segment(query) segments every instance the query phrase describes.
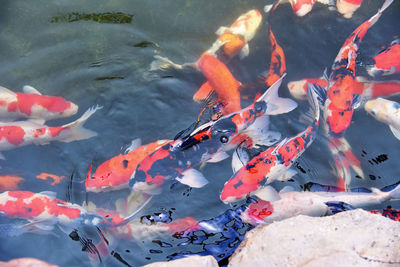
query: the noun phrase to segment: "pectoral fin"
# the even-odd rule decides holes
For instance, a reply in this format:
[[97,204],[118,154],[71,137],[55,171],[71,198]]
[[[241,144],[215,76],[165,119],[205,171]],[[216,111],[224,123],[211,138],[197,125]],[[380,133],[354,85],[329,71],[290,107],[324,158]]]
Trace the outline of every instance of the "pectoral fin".
[[279,193],[271,186],[264,186],[255,192],[255,195],[262,200],[271,202],[276,201],[280,199]]
[[249,47],[247,43],[246,43],[240,51],[239,57],[241,58],[239,59],[242,59],[248,56],[249,54]]
[[194,169],[189,169],[185,171],[184,171],[181,176],[177,177],[176,180],[183,184],[196,188],[200,188],[204,186],[208,183],[208,181],[202,174],[202,173]]
[[391,125],[389,125],[389,127],[392,132],[396,138],[400,140],[400,130],[397,128]]

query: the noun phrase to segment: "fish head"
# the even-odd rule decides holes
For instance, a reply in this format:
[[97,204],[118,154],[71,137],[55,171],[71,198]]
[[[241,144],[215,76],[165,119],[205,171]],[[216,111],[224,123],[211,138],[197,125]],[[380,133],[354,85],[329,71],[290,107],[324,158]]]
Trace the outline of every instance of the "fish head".
[[313,5],[315,2],[315,0],[289,0],[290,3],[292,7],[293,12],[298,16],[304,16],[309,13],[312,9]]
[[287,86],[288,86],[289,91],[294,98],[298,99],[303,100],[307,99],[307,93],[306,95],[307,89],[307,81],[303,79],[303,80],[289,82]]
[[367,113],[368,113],[372,116],[377,120],[389,124],[391,121],[390,117],[395,114],[399,113],[400,111],[400,105],[396,102],[381,98],[377,98],[377,99],[367,101],[364,107]]
[[230,30],[233,34],[238,34],[242,36],[246,40],[244,41],[249,42],[254,36],[262,20],[262,16],[260,12],[258,10],[254,9],[249,11],[244,14],[243,14],[231,25]]
[[[89,179],[86,180],[86,190],[90,192],[96,192],[116,190],[126,187],[131,176],[137,165],[137,161],[131,158],[129,154],[126,155],[120,154],[100,164],[93,175],[88,174]],[[138,158],[141,155],[137,155]]]

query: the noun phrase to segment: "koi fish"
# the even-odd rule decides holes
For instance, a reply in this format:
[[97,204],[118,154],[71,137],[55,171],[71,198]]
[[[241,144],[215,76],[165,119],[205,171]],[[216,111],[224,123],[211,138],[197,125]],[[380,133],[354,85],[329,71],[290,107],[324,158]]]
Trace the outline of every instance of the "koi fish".
[[253,224],[264,223],[268,224],[276,221],[280,221],[284,219],[299,215],[316,216],[325,216],[333,213],[337,213],[336,209],[343,210],[364,207],[379,204],[385,201],[400,198],[400,185],[388,192],[383,192],[376,188],[372,188],[372,193],[334,192],[278,192],[270,186],[266,186],[256,194],[259,199],[256,203],[251,204],[247,210],[241,214],[242,221]]
[[[365,78],[366,77],[357,76],[354,82],[353,95],[357,94],[361,96],[361,104],[362,104],[371,99],[374,99],[378,97],[392,96],[400,93],[400,81],[371,81]],[[321,78],[320,79],[312,78],[308,78],[297,81],[293,81],[288,83],[288,87],[291,95],[297,99],[302,100],[308,98],[306,93],[308,84],[310,83],[315,84],[323,88],[327,87],[328,83],[325,79]]]
[[193,168],[205,162],[217,162],[227,158],[228,156],[226,152],[253,136],[258,137],[267,124],[266,115],[272,115],[284,113],[293,110],[297,105],[294,101],[278,97],[278,90],[283,77],[282,77],[258,99],[252,104],[246,108],[205,124],[199,127],[190,134],[187,138],[176,140],[162,147],[148,156],[138,165],[134,174],[128,183],[133,190],[146,192],[152,194],[160,193],[161,187],[167,179],[174,178],[181,183],[197,188],[204,186],[208,182],[201,173]]
[[395,137],[400,140],[400,104],[396,102],[389,100],[381,98],[376,98],[378,99],[371,100],[366,103],[364,107],[366,111],[371,115],[377,120],[387,124]]
[[108,221],[104,218],[95,214],[88,213],[83,208],[76,204],[69,203],[56,198],[55,197],[55,193],[51,192],[34,193],[29,191],[7,191],[0,194],[0,215],[9,218],[15,218],[28,220],[30,223],[35,222],[35,224],[29,224],[26,226],[37,228],[43,230],[52,230],[56,225],[62,230],[67,232],[77,227],[82,224],[91,225],[100,225],[101,223],[108,224]]
[[295,136],[290,138],[286,138],[277,144],[262,152],[244,165],[233,168],[238,171],[226,182],[221,193],[220,198],[224,203],[228,203],[240,200],[257,190],[264,184],[277,180],[286,181],[296,174],[296,171],[289,170],[291,166],[312,143],[316,136],[319,125],[319,106],[316,93],[309,87],[310,103],[314,116],[314,120],[309,127]]
[[36,176],[36,178],[43,180],[51,179],[54,181],[51,184],[52,186],[60,183],[63,178],[64,180],[65,176],[59,176],[52,174],[46,173],[42,173]]
[[336,3],[337,11],[342,14],[345,18],[351,18],[353,14],[361,5],[363,1],[364,0],[337,0]]
[[89,117],[102,107],[97,106],[89,109],[78,119],[75,121],[65,125],[57,127],[51,127],[40,124],[33,121],[22,121],[6,123],[0,123],[0,151],[4,151],[31,144],[40,145],[45,145],[52,141],[70,142],[74,141],[87,139],[97,135],[98,134],[83,127],[83,125]]
[[[215,90],[220,99],[223,104],[224,102],[223,113],[224,115],[235,112],[241,109],[239,88],[241,87],[241,83],[236,80],[224,63],[223,63],[215,57],[206,53],[202,55],[197,64],[200,70],[207,79],[207,83],[210,85],[203,85],[202,87],[204,91],[204,86],[209,86],[210,89]],[[194,98],[200,96],[195,94]]]
[[168,143],[172,142],[172,140],[160,140],[141,146],[141,139],[135,139],[125,152],[113,157],[99,165],[97,169],[93,175],[91,175],[91,171],[88,172],[86,182],[86,191],[91,192],[99,192],[129,188],[128,182],[131,176],[140,162],[147,156]]
[[373,58],[375,64],[367,66],[367,70],[369,75],[375,77],[383,75],[389,75],[400,72],[400,38],[392,42],[390,46],[385,49]]
[[[243,14],[229,27],[221,26],[215,33],[220,37],[201,55],[207,54],[214,55],[222,51],[224,58],[230,59],[239,53],[241,59],[249,55],[249,48],[248,43],[254,36],[262,20],[262,16],[258,10],[254,9]],[[188,66],[192,67],[196,67],[196,63],[186,63],[181,65],[173,62],[167,58],[157,55],[153,57],[156,59],[151,63],[150,68],[151,71],[160,70],[165,70],[171,68],[178,69],[182,69]]]
[[265,84],[269,87],[277,81],[282,75],[282,74],[286,72],[286,65],[284,52],[282,48],[277,42],[275,36],[272,31],[270,25],[269,28],[269,35],[271,46],[271,57],[269,70],[267,75],[266,76],[265,80]]
[[78,106],[73,103],[68,101],[61,97],[55,96],[47,96],[43,95],[36,89],[30,86],[23,86],[23,93],[18,92],[14,92],[4,87],[0,87],[0,121],[13,121],[22,118],[34,119],[38,122],[43,122],[48,120],[72,116],[78,111]]
[[328,82],[327,92],[321,87],[319,87],[319,93],[323,110],[324,117],[329,129],[329,135],[338,138],[342,137],[347,129],[350,125],[354,109],[358,107],[360,103],[360,96],[353,93],[355,77],[355,69],[357,53],[360,43],[370,27],[376,23],[385,9],[394,1],[392,0],[386,0],[381,8],[377,13],[358,27],[346,40],[340,50],[332,66],[332,70],[330,76],[325,75],[325,77]]
[[[246,57],[249,53],[249,49],[248,42],[252,40],[262,20],[262,16],[258,10],[254,9],[249,11],[246,13],[241,15],[229,28],[222,26],[215,32],[219,37],[212,47],[221,47],[225,54],[230,58],[231,58],[238,53],[240,53],[240,58]],[[214,48],[210,50],[215,50]]]
[[11,190],[14,190],[18,189],[19,184],[23,182],[24,180],[24,178],[18,176],[10,175],[3,175],[5,176],[0,176],[0,192]]

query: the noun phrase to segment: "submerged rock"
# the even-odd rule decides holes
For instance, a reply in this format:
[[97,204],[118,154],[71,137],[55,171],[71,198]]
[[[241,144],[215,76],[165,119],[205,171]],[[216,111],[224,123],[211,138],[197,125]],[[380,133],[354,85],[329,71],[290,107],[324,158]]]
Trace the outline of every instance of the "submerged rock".
[[218,267],[218,264],[214,257],[210,256],[190,256],[188,257],[171,261],[167,262],[157,262],[146,265],[143,267],[188,267],[192,266],[201,267]]
[[299,216],[267,225],[257,227],[247,233],[245,238],[230,259],[229,266],[346,266],[400,266],[400,224],[384,217],[367,212],[360,209],[339,213],[335,216],[317,217]]

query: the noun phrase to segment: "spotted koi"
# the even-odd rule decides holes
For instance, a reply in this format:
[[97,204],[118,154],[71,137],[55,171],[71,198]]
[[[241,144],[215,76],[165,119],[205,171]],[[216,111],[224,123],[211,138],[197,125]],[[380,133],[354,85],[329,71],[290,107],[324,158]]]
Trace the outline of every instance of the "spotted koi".
[[265,126],[264,122],[261,126],[255,123],[258,118],[260,122],[263,122],[260,118],[264,115],[272,115],[284,113],[294,109],[297,105],[293,100],[280,98],[278,95],[278,90],[283,77],[282,77],[254,103],[244,109],[222,117],[216,121],[209,122],[201,126],[184,139],[179,139],[165,145],[145,158],[137,167],[135,173],[132,177],[129,182],[130,187],[135,190],[155,194],[160,193],[161,187],[164,183],[166,179],[175,178],[180,182],[189,186],[198,188],[204,186],[207,182],[200,172],[193,169],[204,162],[218,162],[228,157],[226,152],[232,149],[247,139],[252,135],[258,135]]
[[328,83],[326,94],[324,89],[320,87],[321,104],[324,106],[323,111],[324,117],[329,129],[329,135],[338,138],[342,137],[347,129],[350,125],[354,109],[358,107],[360,103],[360,96],[353,93],[355,77],[355,71],[357,52],[360,44],[365,35],[370,27],[376,23],[385,9],[394,1],[392,0],[386,0],[381,8],[377,13],[354,30],[351,35],[347,38],[336,57],[332,67],[332,71],[329,77],[326,75]]
[[282,140],[277,145],[273,146],[262,152],[244,165],[226,182],[221,193],[220,198],[224,203],[228,203],[240,200],[251,194],[261,188],[264,184],[272,182],[274,180],[288,180],[296,173],[292,171],[288,171],[294,161],[296,161],[302,154],[312,143],[316,136],[319,125],[319,106],[316,93],[311,92],[310,103],[315,116],[312,124],[296,136]]
[[86,184],[86,190],[89,192],[101,192],[129,188],[128,184],[129,180],[139,163],[147,156],[168,143],[172,142],[172,140],[161,140],[140,146],[140,139],[135,139],[132,144],[126,151],[126,153],[117,155],[99,165],[92,176],[90,169],[87,175]]

